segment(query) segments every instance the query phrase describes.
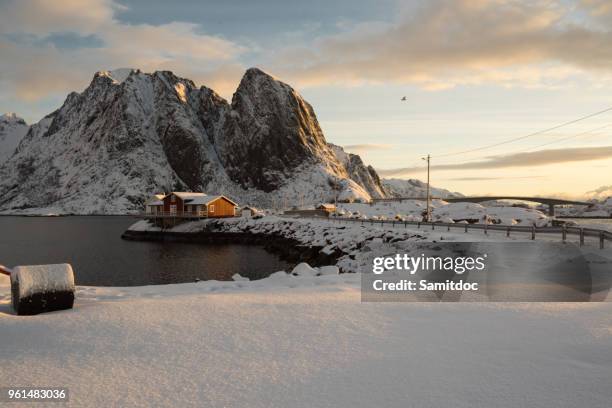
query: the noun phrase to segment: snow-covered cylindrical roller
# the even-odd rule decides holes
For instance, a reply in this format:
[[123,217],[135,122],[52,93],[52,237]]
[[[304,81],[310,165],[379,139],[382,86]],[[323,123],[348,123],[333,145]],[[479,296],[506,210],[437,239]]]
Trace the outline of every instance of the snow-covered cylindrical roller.
[[13,308],[18,315],[32,315],[52,311],[72,308],[75,296],[74,276],[72,268],[69,264],[54,264],[48,265],[16,266],[10,273],[12,300]]

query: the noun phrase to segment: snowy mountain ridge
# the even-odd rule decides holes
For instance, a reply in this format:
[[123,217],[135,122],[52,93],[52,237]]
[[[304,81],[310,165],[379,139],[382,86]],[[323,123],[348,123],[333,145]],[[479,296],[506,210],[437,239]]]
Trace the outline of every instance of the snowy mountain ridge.
[[71,92],[61,107],[30,127],[11,157],[0,166],[0,213],[39,213],[112,214],[133,213],[141,210],[144,201],[154,193],[181,190],[225,194],[244,204],[253,204],[265,207],[329,201],[336,197],[348,200],[366,200],[372,197],[385,197],[386,193],[374,169],[365,166],[358,156],[348,154],[326,142],[313,109],[293,88],[256,68],[250,68],[244,75],[230,103],[205,86],[197,87],[191,80],[179,77],[168,71],[144,73],[134,68],[97,72],[88,87],[81,93]]
[[[392,179],[382,179],[382,184],[386,191],[390,197],[426,197],[427,186],[425,182],[415,179]],[[430,189],[431,196],[439,198],[445,198],[464,197],[461,193],[450,191],[442,188],[432,187]]]
[[0,164],[5,161],[11,156],[12,156],[20,142],[28,131],[29,127],[25,121],[14,113],[8,113],[0,115]]

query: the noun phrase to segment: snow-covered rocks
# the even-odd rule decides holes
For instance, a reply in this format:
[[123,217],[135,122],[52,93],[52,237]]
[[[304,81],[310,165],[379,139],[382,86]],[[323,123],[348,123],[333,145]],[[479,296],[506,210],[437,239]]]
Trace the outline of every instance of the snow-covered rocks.
[[339,269],[337,266],[333,265],[328,265],[330,266],[322,266],[318,268],[319,273],[317,274],[320,275],[336,275],[340,273]]
[[292,271],[291,274],[295,276],[316,276],[318,272],[317,270],[313,268],[307,263],[303,262],[295,266]]
[[[463,202],[451,203],[441,200],[432,200],[432,218],[434,222],[444,222],[448,223],[461,221],[508,225],[543,226],[550,222],[550,218],[536,209],[511,206],[496,206],[490,207],[475,203]],[[404,221],[422,221],[426,206],[425,202],[420,200],[402,200],[404,201],[379,202],[371,205],[355,203],[338,205],[339,209],[354,218],[379,220],[384,219],[394,219]]]
[[232,275],[232,280],[235,281],[249,281],[250,279],[248,277],[244,277],[237,273],[234,273],[236,274]]
[[22,315],[28,315],[57,310],[73,308],[75,286],[73,270],[69,264],[55,264],[48,265],[16,266],[11,273],[11,287],[13,306],[16,313]]
[[306,277],[320,276],[333,275],[337,275],[341,272],[338,267],[334,265],[323,266],[319,267],[312,267],[307,263],[303,262],[295,266],[291,272],[291,275],[295,276]]

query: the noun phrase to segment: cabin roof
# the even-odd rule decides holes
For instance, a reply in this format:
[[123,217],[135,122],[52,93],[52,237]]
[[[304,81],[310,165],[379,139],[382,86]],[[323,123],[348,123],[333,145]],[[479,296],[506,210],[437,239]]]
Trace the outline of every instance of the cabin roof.
[[333,204],[326,203],[322,203],[318,205],[317,208],[322,209],[320,208],[327,209],[335,209],[335,205]]
[[190,192],[174,192],[170,193],[173,194],[183,200],[192,200],[201,199],[201,198],[206,196],[206,194],[204,193]]

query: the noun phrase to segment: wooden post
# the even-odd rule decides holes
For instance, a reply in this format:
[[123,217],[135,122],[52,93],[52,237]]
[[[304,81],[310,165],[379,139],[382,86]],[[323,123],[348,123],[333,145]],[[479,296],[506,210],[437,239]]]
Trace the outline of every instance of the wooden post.
[[435,228],[435,224],[433,222],[431,223],[432,229],[433,231]]
[[509,237],[510,237],[510,231],[511,229],[509,225],[506,229],[506,236]]
[[532,226],[531,235],[531,240],[535,240],[535,235],[536,231],[535,226]]
[[450,224],[448,224],[448,228],[447,231],[450,232],[451,226],[450,228]]
[[579,232],[580,240],[580,246],[583,246],[584,244],[584,229],[582,228],[580,228],[580,234]]
[[470,224],[466,223],[465,226],[465,231],[463,232],[467,233],[468,231],[468,225]]
[[486,221],[485,220],[484,229],[484,234],[487,235],[488,233],[488,225]]
[[419,222],[417,222],[417,228],[420,229],[420,227],[421,223]]
[[599,238],[600,245],[600,249],[604,249],[604,232],[602,231],[600,231]]

